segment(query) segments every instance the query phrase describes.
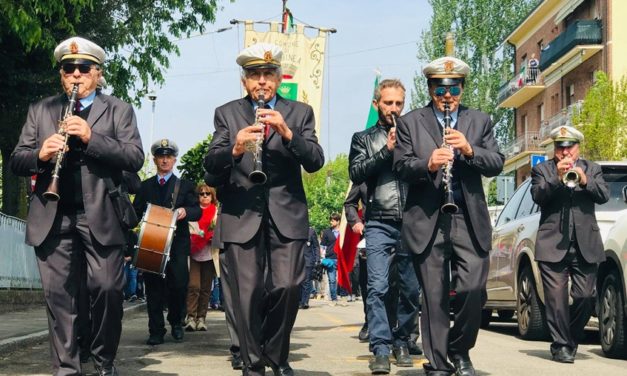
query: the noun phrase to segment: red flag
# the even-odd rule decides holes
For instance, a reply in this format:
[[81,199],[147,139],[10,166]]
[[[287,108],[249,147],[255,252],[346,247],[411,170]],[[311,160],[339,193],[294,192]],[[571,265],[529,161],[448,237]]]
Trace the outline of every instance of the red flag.
[[340,235],[341,239],[338,239],[335,243],[334,250],[337,255],[338,264],[337,267],[338,273],[337,280],[339,286],[345,289],[352,294],[352,290],[349,275],[353,268],[357,250],[357,246],[360,240],[360,235],[352,231],[351,227],[347,225],[345,214],[343,213],[342,217],[343,227],[342,225],[343,231],[340,231]]

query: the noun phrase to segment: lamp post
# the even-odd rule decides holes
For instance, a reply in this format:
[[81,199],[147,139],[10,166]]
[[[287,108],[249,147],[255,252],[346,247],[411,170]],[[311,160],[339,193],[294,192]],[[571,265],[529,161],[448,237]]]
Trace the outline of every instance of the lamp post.
[[[153,141],[153,135],[155,119],[155,113],[157,94],[153,91],[148,94],[148,98],[152,103],[151,125],[150,130],[150,134],[149,143],[150,145]],[[149,153],[150,155],[150,150]]]

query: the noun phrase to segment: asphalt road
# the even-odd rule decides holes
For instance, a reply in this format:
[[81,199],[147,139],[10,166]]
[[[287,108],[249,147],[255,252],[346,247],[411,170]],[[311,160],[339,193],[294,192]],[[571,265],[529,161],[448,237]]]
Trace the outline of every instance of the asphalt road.
[[[154,376],[237,375],[242,373],[231,370],[228,351],[229,343],[222,312],[210,311],[208,318],[208,331],[187,333],[183,343],[174,343],[168,332],[165,344],[153,347],[144,344],[147,337],[147,319],[145,313],[141,311],[125,316],[123,334],[116,364],[122,375]],[[300,312],[292,337],[290,362],[298,376],[338,376],[342,375],[361,376],[371,375],[368,369],[369,352],[367,344],[357,342],[357,336],[362,320],[361,302],[347,303],[343,306],[330,307],[323,301],[313,301],[311,309]],[[603,358],[594,329],[588,332],[588,340],[580,346],[575,364],[560,364],[550,361],[549,342],[532,342],[520,340],[515,335],[516,331],[514,322],[497,322],[487,330],[482,330],[471,356],[479,375],[569,375],[627,375],[627,361]],[[50,375],[48,343],[44,342],[19,349],[9,354],[0,354],[0,375]],[[425,362],[424,357],[414,357],[414,368],[402,368],[392,367],[392,375],[424,375],[421,364]],[[91,364],[87,364],[84,371],[87,375],[95,375]],[[273,375],[268,368],[268,375]]]

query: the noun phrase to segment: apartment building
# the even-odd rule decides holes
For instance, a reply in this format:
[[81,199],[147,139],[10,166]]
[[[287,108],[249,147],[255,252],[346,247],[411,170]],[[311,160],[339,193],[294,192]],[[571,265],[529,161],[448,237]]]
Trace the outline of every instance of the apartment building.
[[594,71],[605,71],[611,79],[620,79],[627,71],[627,0],[543,0],[505,40],[515,48],[515,75],[499,90],[499,107],[513,108],[515,113],[515,139],[503,149],[506,156],[504,173],[515,173],[516,186],[529,176],[532,165],[544,157],[552,158],[552,144],[547,137],[553,128],[570,123],[573,112],[579,111],[588,90],[593,84]]

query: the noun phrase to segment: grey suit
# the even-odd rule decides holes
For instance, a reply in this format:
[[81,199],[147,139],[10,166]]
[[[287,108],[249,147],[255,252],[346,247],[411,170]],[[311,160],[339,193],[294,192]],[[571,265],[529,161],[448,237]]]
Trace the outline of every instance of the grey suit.
[[[580,159],[576,163],[584,172],[587,178],[587,183],[585,187],[578,186],[571,190],[560,181],[555,160],[549,160],[534,167],[531,172],[532,180],[531,191],[533,199],[541,208],[541,216],[535,246],[535,258],[539,265],[544,291],[547,320],[553,340],[552,348],[556,349],[562,345],[575,349],[593,310],[596,293],[596,276],[599,263],[605,260],[604,250],[595,214],[595,204],[603,204],[609,200],[609,189],[603,178],[601,167],[596,163]],[[568,283],[569,277],[572,281],[570,292],[574,303],[569,307],[568,295],[569,289]]]
[[298,308],[300,285],[305,276],[303,253],[309,229],[307,203],[302,183],[301,166],[308,172],[318,171],[324,163],[324,155],[315,135],[313,109],[305,104],[278,97],[274,110],[280,112],[293,133],[292,141],[286,142],[272,129],[263,146],[263,169],[268,179],[265,185],[253,185],[247,177],[254,168],[251,152],[234,160],[232,154],[237,132],[255,121],[252,104],[248,97],[229,102],[215,110],[215,132],[205,160],[205,167],[208,173],[215,176],[225,176],[226,183],[220,190],[221,210],[217,230],[225,247],[225,260],[229,270],[226,283],[230,284],[236,325],[247,374],[264,374],[264,363],[276,367],[287,363],[290,336]]
[[[428,161],[433,151],[441,146],[443,140],[440,126],[431,104],[410,112],[399,119],[397,133],[397,145],[394,152],[394,167],[400,177],[410,184],[403,216],[402,236],[404,247],[414,253],[414,264],[423,292],[421,323],[425,354],[429,361],[425,368],[428,372],[454,372],[454,368],[447,362],[447,358],[468,357],[469,350],[474,346],[480,325],[480,312],[485,299],[485,289],[489,261],[488,254],[491,242],[491,225],[481,181],[481,176],[495,176],[502,170],[504,159],[493,136],[493,129],[489,115],[460,106],[456,129],[463,133],[474,151],[474,156],[470,159],[458,154],[454,162],[454,171],[458,180],[457,196],[461,198],[460,207],[461,213],[449,215],[439,213],[444,197],[441,168],[435,174],[428,171]],[[449,263],[457,269],[456,286],[457,293],[454,303],[455,318],[453,327],[449,329],[449,294],[450,286]]]
[[26,176],[37,175],[35,188],[30,200],[26,232],[26,242],[35,247],[47,303],[54,369],[57,375],[73,375],[81,373],[76,341],[77,329],[77,295],[83,274],[79,265],[86,261],[87,286],[91,299],[93,320],[91,350],[97,365],[107,367],[111,365],[115,357],[121,331],[123,274],[123,261],[122,246],[127,240],[113,208],[103,178],[110,177],[117,183],[121,182],[122,170],[136,172],[142,167],[144,155],[133,109],[130,105],[110,96],[98,94],[89,108],[87,122],[91,127],[92,135],[81,156],[80,177],[83,200],[80,209],[68,214],[57,202],[47,201],[42,195],[47,189],[54,163],[40,161],[37,157],[44,140],[55,133],[67,98],[63,95],[46,98],[30,107],[22,132],[10,161],[11,168],[17,175]]

